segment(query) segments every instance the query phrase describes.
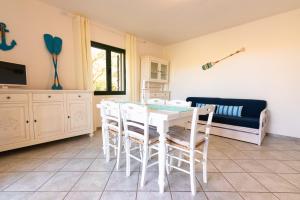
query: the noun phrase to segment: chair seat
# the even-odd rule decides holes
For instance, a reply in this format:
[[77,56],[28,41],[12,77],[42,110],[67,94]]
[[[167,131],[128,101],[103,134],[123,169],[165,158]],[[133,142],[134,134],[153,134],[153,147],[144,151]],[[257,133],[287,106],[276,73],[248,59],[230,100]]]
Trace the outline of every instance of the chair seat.
[[[173,143],[189,148],[190,146],[190,136],[191,132],[190,129],[187,129],[183,127],[178,126],[174,126],[169,128],[169,132],[166,136],[166,138],[169,140],[166,142],[173,144]],[[195,137],[195,145],[196,147],[202,144],[205,140],[205,135],[201,133],[197,133]]]
[[[149,144],[152,144],[158,141],[159,139],[159,133],[157,131],[156,127],[152,126],[149,126]],[[137,127],[132,126],[128,126],[128,130],[138,133],[142,135],[144,134],[144,130]],[[136,142],[143,143],[143,141],[138,139],[139,138],[134,138]]]

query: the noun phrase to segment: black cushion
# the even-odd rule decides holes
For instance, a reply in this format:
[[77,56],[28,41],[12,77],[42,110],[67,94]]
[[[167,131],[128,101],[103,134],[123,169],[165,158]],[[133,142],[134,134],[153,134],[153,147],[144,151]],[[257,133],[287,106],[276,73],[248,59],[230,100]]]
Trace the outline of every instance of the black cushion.
[[[215,114],[212,121],[216,123],[219,123],[231,125],[245,127],[257,129],[259,128],[259,118],[243,117],[238,117],[219,115]],[[203,120],[205,121],[207,120],[207,116],[202,116],[204,115],[200,116],[199,115],[199,120]]]
[[200,97],[189,97],[185,100],[187,101],[191,101],[192,102],[192,106],[195,107],[197,103],[213,104],[218,105],[228,105],[239,106],[243,106],[242,113],[242,117],[251,118],[259,118],[260,116],[261,111],[265,109],[267,106],[267,102],[264,100],[243,99],[230,99],[220,98]]

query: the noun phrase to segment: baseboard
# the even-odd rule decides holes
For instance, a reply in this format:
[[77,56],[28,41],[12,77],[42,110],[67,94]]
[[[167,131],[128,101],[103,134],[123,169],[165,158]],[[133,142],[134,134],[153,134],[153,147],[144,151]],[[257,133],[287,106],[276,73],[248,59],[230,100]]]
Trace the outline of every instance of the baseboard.
[[266,133],[266,136],[270,137],[279,138],[290,140],[296,141],[295,140],[300,142],[300,138],[293,137],[291,136],[287,136],[281,135],[270,133]]

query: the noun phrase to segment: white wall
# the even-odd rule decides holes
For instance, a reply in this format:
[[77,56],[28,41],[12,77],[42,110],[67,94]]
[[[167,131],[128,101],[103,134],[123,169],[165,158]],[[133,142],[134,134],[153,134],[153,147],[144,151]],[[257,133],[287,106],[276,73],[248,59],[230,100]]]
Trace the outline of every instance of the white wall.
[[23,64],[27,65],[28,75],[28,88],[33,89],[49,89],[53,83],[53,66],[50,55],[47,50],[44,43],[43,36],[46,32],[62,38],[63,40],[63,48],[58,60],[60,80],[65,90],[66,89],[76,89],[76,84],[74,62],[73,33],[72,18],[64,13],[60,10],[37,1],[31,0],[22,1],[18,0],[1,0],[1,4],[0,21],[5,23],[10,32],[7,36],[10,43],[11,39],[16,40],[17,44],[14,49],[7,51],[0,50],[0,60]]
[[[28,77],[28,85],[27,89],[50,89],[53,83],[53,66],[50,55],[45,46],[43,39],[43,34],[48,33],[61,37],[63,40],[63,46],[62,51],[59,57],[59,70],[60,80],[65,89],[77,89],[75,63],[74,39],[73,28],[73,15],[57,8],[36,0],[28,0],[24,1],[18,0],[1,0],[1,4],[0,21],[6,23],[7,27],[10,31],[8,35],[8,41],[15,39],[18,45],[11,51],[0,51],[0,60],[5,61],[23,64],[27,65]],[[98,42],[121,48],[125,48],[125,33],[120,31],[91,22],[91,39]],[[149,55],[163,56],[163,47],[153,43],[139,39],[137,44],[138,54],[142,55],[151,54]],[[95,106],[102,98],[127,98],[126,94],[125,96],[94,96],[94,126],[99,126],[99,112]]]
[[[166,53],[171,61],[171,81],[170,85],[172,93],[172,98],[179,99],[184,99],[189,96],[239,98],[262,99],[267,100],[271,115],[271,121],[269,131],[270,133],[296,137],[300,137],[300,108],[298,105],[300,101],[300,92],[299,88],[300,82],[300,10],[296,10],[290,12],[256,21],[254,22],[179,43],[166,47]],[[235,56],[216,65],[212,69],[202,72],[201,65],[207,62],[216,60],[236,50],[241,47],[246,47],[246,52]]]

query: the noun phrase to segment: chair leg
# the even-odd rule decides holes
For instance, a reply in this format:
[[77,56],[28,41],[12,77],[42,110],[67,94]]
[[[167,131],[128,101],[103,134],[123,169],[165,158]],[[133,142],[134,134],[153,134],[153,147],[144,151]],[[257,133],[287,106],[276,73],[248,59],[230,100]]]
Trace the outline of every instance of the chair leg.
[[105,147],[106,143],[105,139],[106,141],[105,137],[106,133],[105,132],[104,125],[103,123],[101,128],[102,130],[102,138],[103,152],[104,156],[106,154],[106,150]]
[[144,186],[146,172],[148,161],[148,145],[144,145],[143,152],[143,158],[142,169],[141,184],[140,182],[141,188]]
[[203,182],[206,183],[207,183],[207,162],[208,146],[208,140],[206,140],[203,148],[203,160],[202,162],[203,168],[202,172],[203,170]]
[[142,160],[143,159],[142,148],[142,144],[139,144],[139,149],[140,159]]
[[118,141],[116,142],[118,142],[117,146],[118,144],[117,153],[117,158],[116,169],[118,170],[119,169],[119,165],[121,153],[122,141],[122,137],[120,132],[118,135]]
[[191,190],[193,197],[196,193],[196,188],[195,173],[195,165],[194,154],[194,150],[190,150],[190,162],[189,160],[190,168],[190,176]]
[[[179,158],[182,159],[183,158],[183,154],[181,150],[179,153]],[[182,161],[180,160],[178,160],[178,167],[181,167]]]
[[[117,143],[118,142],[117,137],[119,136],[116,135],[114,139],[114,141],[113,141],[115,146],[118,146]],[[114,148],[114,153],[116,157],[117,155],[117,150],[118,149]]]
[[152,150],[152,148],[149,148],[148,160],[151,160]]
[[170,157],[168,156],[168,152],[169,148],[170,147],[166,146],[166,170],[167,174],[170,174],[170,162],[169,164]]
[[105,136],[105,149],[106,153],[105,151],[106,157],[106,162],[109,162],[110,160],[110,153],[109,138],[109,133],[107,129],[105,131],[106,135]]
[[125,143],[126,159],[126,175],[127,177],[130,176],[130,142],[128,138],[125,139]]

